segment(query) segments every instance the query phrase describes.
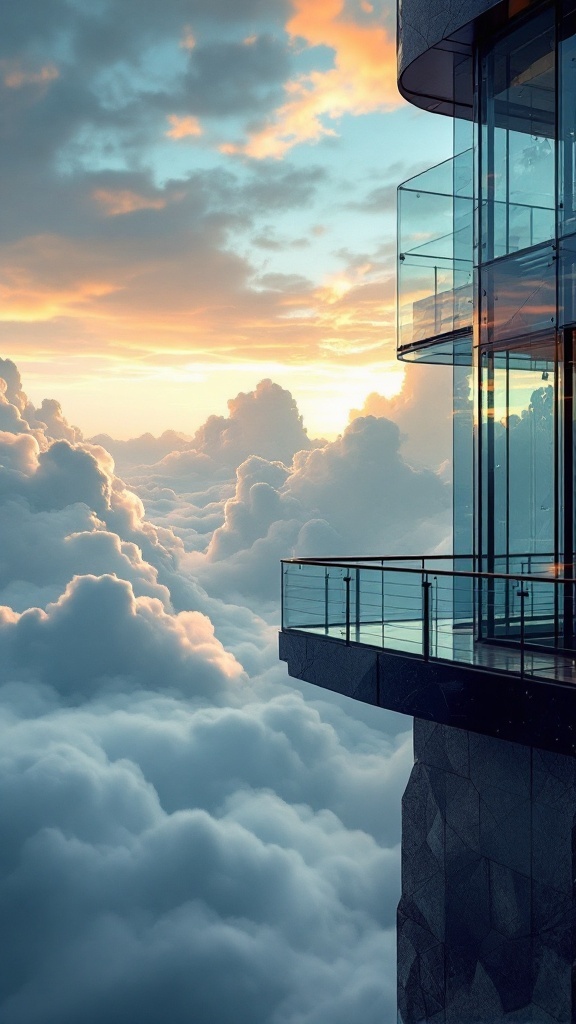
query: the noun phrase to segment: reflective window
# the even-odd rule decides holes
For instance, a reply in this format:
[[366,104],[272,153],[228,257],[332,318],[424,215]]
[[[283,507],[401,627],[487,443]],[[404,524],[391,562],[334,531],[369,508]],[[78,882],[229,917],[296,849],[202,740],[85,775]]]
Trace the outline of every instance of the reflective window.
[[576,12],[572,11],[563,17],[558,49],[559,73],[559,110],[558,114],[559,130],[559,234],[564,235],[576,232]]
[[555,43],[554,12],[549,9],[497,42],[486,54],[482,63],[482,175],[481,262],[496,259],[551,239],[555,236]]
[[[556,384],[555,341],[551,338],[537,345],[527,344],[505,351],[487,351],[482,354],[481,377],[482,430],[481,439],[482,505],[482,567],[491,572],[516,574],[547,573],[555,561],[555,534]],[[488,597],[484,628],[489,634],[514,637],[519,627],[519,622],[510,605],[516,594],[500,583]]]
[[491,263],[481,268],[480,274],[481,292],[480,325],[483,343],[494,343],[521,338],[528,334],[554,328],[556,320],[556,252],[551,244],[540,249],[525,251]]

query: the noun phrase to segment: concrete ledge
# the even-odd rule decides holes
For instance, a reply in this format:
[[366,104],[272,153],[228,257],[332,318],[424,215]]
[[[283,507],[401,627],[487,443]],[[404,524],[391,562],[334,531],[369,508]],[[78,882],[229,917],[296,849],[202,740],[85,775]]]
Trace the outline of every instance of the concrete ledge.
[[349,645],[331,638],[287,631],[280,633],[279,653],[291,676],[364,702],[414,717],[566,754],[576,755],[576,690],[569,686],[490,672],[461,664],[433,661],[428,662],[406,655],[389,653],[360,645]]

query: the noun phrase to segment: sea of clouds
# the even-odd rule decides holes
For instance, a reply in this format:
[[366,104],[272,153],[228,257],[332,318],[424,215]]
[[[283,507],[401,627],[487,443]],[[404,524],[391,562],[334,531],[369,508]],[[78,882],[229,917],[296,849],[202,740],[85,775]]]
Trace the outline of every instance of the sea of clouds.
[[419,403],[406,401],[416,378],[409,375],[401,403],[372,397],[338,440],[310,440],[291,394],[269,380],[230,401],[228,417],[211,416],[192,438],[173,432],[120,442],[104,435],[86,441],[53,399],[31,405],[12,361],[0,359],[0,728],[1,906],[5,943],[0,986],[1,1024],[217,1024],[387,1024],[395,1019],[395,914],[399,881],[400,798],[411,763],[410,721],[291,681],[277,658],[279,560],[282,556],[443,551],[450,535],[450,492],[441,444],[429,456],[425,438],[430,426]]

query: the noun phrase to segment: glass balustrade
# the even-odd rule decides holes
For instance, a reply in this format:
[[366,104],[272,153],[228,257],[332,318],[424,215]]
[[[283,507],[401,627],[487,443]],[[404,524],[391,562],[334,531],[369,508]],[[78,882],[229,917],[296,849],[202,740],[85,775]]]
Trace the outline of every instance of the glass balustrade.
[[472,572],[457,568],[470,562],[470,556],[452,557],[369,559],[320,562],[300,558],[282,562],[283,629],[307,633],[350,644],[359,644],[421,658],[465,663],[470,666],[573,683],[576,679],[573,653],[564,649],[564,622],[574,607],[574,580],[563,578],[562,569],[543,553],[515,556],[512,573]]
[[[425,343],[465,333],[471,329],[473,316],[473,232],[472,149],[425,171],[401,185],[398,190],[398,355],[417,359],[419,349]],[[438,361],[452,361],[436,344],[434,348]]]

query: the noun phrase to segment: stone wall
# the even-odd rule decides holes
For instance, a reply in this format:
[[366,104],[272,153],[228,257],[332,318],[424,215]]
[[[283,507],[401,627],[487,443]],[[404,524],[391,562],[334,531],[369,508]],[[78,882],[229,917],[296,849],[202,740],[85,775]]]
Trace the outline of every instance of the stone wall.
[[403,801],[402,896],[398,911],[398,977],[399,1021],[405,1024],[494,1024],[506,1021],[522,1024],[571,1024],[576,1021],[573,993],[573,964],[575,953],[574,825],[576,809],[576,758],[417,719],[414,732],[415,762]]

